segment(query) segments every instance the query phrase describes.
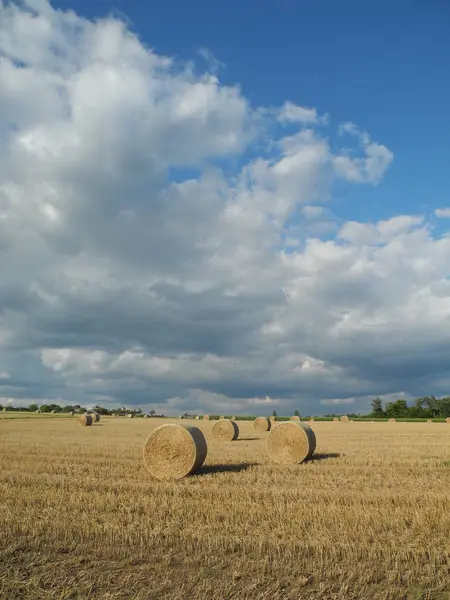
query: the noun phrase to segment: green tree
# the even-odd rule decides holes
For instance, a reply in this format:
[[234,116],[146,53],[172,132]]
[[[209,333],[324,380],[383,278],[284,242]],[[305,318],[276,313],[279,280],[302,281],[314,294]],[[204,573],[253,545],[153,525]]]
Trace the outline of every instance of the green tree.
[[393,402],[387,403],[385,410],[385,413],[388,418],[403,418],[408,417],[408,406],[406,400],[400,399]]
[[295,409],[294,414],[296,416],[300,417],[300,414],[298,409]]
[[38,404],[34,403],[31,403],[28,408],[30,412],[36,412],[39,408]]
[[372,415],[380,418],[384,416],[384,412],[383,408],[382,401],[379,397],[373,399],[371,403],[372,411]]
[[272,416],[275,417],[277,417],[277,413],[276,410],[273,410],[272,412]]

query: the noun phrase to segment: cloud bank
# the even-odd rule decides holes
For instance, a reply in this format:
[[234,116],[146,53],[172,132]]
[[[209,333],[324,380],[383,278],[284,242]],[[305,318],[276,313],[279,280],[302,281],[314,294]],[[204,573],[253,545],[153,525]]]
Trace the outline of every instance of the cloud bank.
[[199,73],[195,66],[158,54],[144,45],[125,23],[111,17],[92,22],[70,12],[55,11],[45,0],[29,0],[20,6],[0,1],[0,361],[0,396],[20,402],[45,399],[90,404],[141,406],[175,414],[183,410],[264,414],[274,409],[287,414],[295,408],[319,414],[331,407],[365,409],[370,395],[448,393],[448,360],[450,349],[450,236],[434,237],[431,223],[419,215],[399,215],[390,220],[370,223],[343,222],[333,210],[332,189],[336,182],[350,186],[379,185],[394,158],[390,150],[351,123],[333,125],[331,118],[287,101],[280,107],[251,106],[238,86],[222,85],[214,71]]

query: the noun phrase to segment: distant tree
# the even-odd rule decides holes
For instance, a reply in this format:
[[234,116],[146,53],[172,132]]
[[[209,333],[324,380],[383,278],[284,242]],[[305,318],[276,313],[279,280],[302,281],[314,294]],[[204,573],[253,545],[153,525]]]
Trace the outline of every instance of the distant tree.
[[30,412],[36,412],[39,408],[38,404],[34,403],[31,403],[28,408]]
[[275,417],[277,417],[277,413],[276,410],[273,410],[272,412],[272,416]]
[[299,411],[300,410],[296,409],[295,408],[294,415],[299,417],[300,415]]
[[388,418],[403,418],[408,417],[408,406],[406,400],[400,399],[393,402],[387,403],[385,410],[385,413]]
[[372,411],[372,415],[380,418],[384,416],[383,404],[381,399],[377,397],[373,399],[371,403]]

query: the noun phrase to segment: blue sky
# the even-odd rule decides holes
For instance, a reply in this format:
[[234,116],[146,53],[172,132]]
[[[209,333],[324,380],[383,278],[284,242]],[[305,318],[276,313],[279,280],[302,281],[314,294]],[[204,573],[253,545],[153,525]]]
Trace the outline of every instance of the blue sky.
[[450,7],[444,0],[380,2],[309,0],[108,2],[91,0],[24,0],[20,2],[0,2],[0,294],[0,403],[48,402],[140,406],[173,415],[185,411],[225,414],[310,413],[367,411],[374,395],[388,399],[449,394],[450,326],[450,80]]
[[116,1],[100,0],[55,0],[52,6],[72,9],[88,17],[102,17],[115,10],[130,20],[130,25],[143,41],[157,52],[183,60],[196,60],[200,69],[206,66],[197,53],[200,48],[208,49],[223,66],[218,73],[222,83],[241,85],[244,95],[256,106],[280,105],[286,100],[305,106],[315,106],[319,113],[329,112],[334,124],[351,120],[393,151],[395,161],[380,187],[351,190],[338,199],[342,217],[362,219],[388,218],[400,212],[430,212],[450,202],[450,76],[450,4],[445,0],[406,0],[367,2],[356,0],[249,0],[224,2],[205,0]]

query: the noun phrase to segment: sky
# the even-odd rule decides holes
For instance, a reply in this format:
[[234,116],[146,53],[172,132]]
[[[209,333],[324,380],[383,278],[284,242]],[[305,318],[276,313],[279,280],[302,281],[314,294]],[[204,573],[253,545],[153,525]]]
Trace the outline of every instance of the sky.
[[450,77],[450,6],[446,0],[363,3],[353,0],[245,0],[225,2],[166,0],[131,1],[79,0],[0,2],[0,403],[56,402],[138,407],[174,415],[184,412],[240,414],[340,413],[367,411],[374,396],[389,399],[450,394]]

